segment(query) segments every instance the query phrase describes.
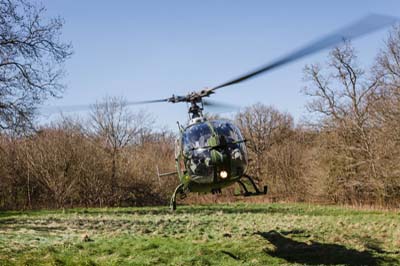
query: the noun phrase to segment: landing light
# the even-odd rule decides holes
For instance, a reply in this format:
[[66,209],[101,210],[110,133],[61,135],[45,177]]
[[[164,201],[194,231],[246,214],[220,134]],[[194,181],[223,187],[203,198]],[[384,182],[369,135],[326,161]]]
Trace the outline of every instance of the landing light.
[[228,175],[227,171],[224,170],[220,172],[220,177],[224,179],[228,177]]

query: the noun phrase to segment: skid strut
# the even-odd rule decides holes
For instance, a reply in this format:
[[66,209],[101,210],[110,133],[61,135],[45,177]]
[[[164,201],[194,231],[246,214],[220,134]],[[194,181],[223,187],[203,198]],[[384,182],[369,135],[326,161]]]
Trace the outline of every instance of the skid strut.
[[243,189],[244,193],[243,195],[247,197],[248,196],[264,195],[267,194],[268,188],[267,186],[264,186],[262,191],[258,188],[252,177],[246,174],[241,177],[244,178],[248,179],[252,186],[254,190],[254,192],[250,192],[245,185],[242,180],[238,180],[237,182],[240,186]]

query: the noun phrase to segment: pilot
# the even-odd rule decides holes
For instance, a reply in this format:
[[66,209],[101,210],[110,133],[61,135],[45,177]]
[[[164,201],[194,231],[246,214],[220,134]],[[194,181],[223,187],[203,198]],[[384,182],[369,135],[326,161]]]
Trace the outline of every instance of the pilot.
[[243,156],[239,148],[237,146],[231,153],[232,159],[236,161],[243,161]]
[[208,157],[204,155],[199,155],[203,157],[201,158],[197,157],[191,159],[190,162],[190,168],[192,172],[193,173],[197,175],[207,175],[208,171],[208,169],[210,166],[211,158]]

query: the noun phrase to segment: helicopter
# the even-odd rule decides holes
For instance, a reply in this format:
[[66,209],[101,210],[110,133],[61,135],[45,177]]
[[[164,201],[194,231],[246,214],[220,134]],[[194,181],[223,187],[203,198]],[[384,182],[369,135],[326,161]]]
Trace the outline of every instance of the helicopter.
[[[208,120],[203,114],[204,107],[219,105],[206,99],[215,93],[219,89],[239,83],[268,72],[279,67],[347,40],[353,39],[395,23],[397,19],[389,16],[374,14],[366,16],[359,20],[305,46],[274,61],[217,86],[189,93],[183,96],[172,95],[172,97],[154,100],[134,102],[129,104],[145,104],[165,102],[170,103],[187,103],[189,118],[186,126],[178,125],[180,134],[175,143],[175,164],[176,172],[160,173],[157,166],[158,177],[165,176],[178,175],[180,182],[171,196],[170,205],[171,210],[176,210],[177,195],[184,199],[189,192],[202,192],[221,193],[221,189],[237,183],[241,188],[244,196],[266,195],[269,186],[264,186],[261,190],[256,184],[253,177],[247,174],[248,156],[244,139],[238,127],[228,120]],[[246,179],[254,191],[250,192],[245,184]]]
[[[261,66],[249,72],[214,87],[207,88],[197,91],[193,91],[185,95],[173,95],[167,98],[152,100],[127,102],[127,105],[136,105],[160,103],[186,103],[188,107],[188,121],[184,127],[178,121],[179,135],[175,142],[175,172],[160,173],[157,166],[157,176],[161,177],[174,175],[179,177],[179,184],[175,189],[171,197],[170,204],[171,210],[176,210],[178,194],[182,200],[189,193],[195,192],[220,194],[222,189],[237,183],[240,187],[243,196],[254,196],[267,194],[268,186],[259,187],[255,181],[255,177],[248,175],[246,172],[249,161],[246,142],[239,128],[230,121],[224,120],[208,120],[203,113],[205,107],[223,107],[227,105],[207,99],[215,94],[217,90],[237,84],[266,73],[307,56],[345,41],[351,40],[394,24],[399,21],[397,18],[378,14],[370,14],[334,32],[312,42],[267,64]],[[74,110],[88,107],[86,106],[73,106]]]

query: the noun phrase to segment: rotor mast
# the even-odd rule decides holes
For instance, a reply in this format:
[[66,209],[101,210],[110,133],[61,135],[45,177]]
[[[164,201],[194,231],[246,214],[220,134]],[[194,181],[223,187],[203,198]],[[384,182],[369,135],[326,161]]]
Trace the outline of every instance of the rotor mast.
[[189,109],[188,111],[190,120],[191,119],[202,118],[203,116],[203,112],[202,114],[203,108],[203,104],[200,98],[199,104],[200,102],[201,106],[198,105],[196,101],[192,101],[191,100]]

